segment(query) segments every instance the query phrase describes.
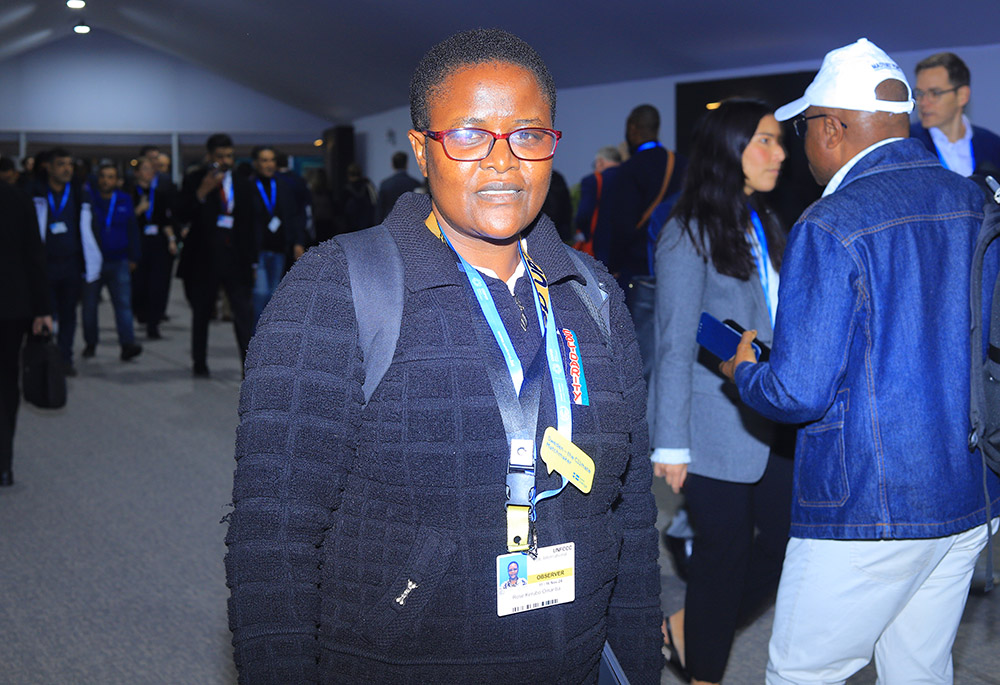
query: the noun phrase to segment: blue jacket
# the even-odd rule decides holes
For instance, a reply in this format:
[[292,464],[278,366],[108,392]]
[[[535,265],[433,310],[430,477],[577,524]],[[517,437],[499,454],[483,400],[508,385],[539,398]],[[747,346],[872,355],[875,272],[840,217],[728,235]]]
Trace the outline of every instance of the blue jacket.
[[[792,230],[784,257],[773,348],[769,363],[739,365],[735,378],[743,401],[772,420],[802,424],[797,437],[791,536],[834,539],[926,538],[947,536],[986,522],[982,457],[967,450],[969,391],[969,278],[972,249],[983,218],[983,196],[974,183],[944,169],[919,141],[908,139],[881,146],[861,159],[846,176],[838,190],[809,207]],[[1000,481],[991,471],[987,475],[990,499],[997,502]],[[993,249],[985,282],[994,283],[998,249]]]
[[[975,172],[995,174],[1000,170],[1000,136],[986,129],[973,125],[972,145],[974,158]],[[911,125],[910,135],[924,144],[929,151],[936,155],[937,151],[929,131],[917,122]]]
[[138,262],[141,256],[138,227],[131,196],[123,191],[115,190],[112,197],[115,201],[112,215],[109,217],[110,200],[102,198],[97,192],[92,195],[92,204],[94,209],[93,232],[98,242],[105,262],[123,260]]

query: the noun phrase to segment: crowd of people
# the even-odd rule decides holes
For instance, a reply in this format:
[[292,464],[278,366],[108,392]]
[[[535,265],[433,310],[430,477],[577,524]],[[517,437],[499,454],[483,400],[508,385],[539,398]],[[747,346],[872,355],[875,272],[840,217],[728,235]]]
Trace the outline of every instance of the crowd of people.
[[[207,335],[220,290],[226,295],[244,371],[226,563],[230,623],[241,682],[591,682],[615,658],[632,683],[658,683],[663,662],[693,683],[722,683],[736,630],[776,601],[767,672],[768,683],[843,682],[873,659],[885,683],[952,682],[951,652],[977,558],[995,527],[986,512],[1000,504],[1000,481],[968,448],[969,270],[986,198],[974,181],[1000,170],[1000,137],[969,122],[970,73],[956,54],[938,53],[917,64],[915,89],[891,57],[865,39],[830,52],[803,96],[778,108],[757,98],[730,97],[700,117],[686,157],[661,144],[657,108],[641,104],[627,116],[624,145],[601,147],[572,212],[565,182],[551,168],[562,133],[555,128],[556,85],[536,50],[509,32],[479,29],[453,35],[424,54],[411,80],[409,143],[422,179],[407,174],[407,153],[392,156],[393,175],[376,188],[355,165],[348,169],[337,222],[269,145],[253,148],[250,174],[234,168],[234,141],[223,133],[208,138],[205,158],[175,189],[156,149],[143,149],[128,184],[113,164],[101,164],[93,179],[74,179],[74,160],[64,149],[37,156],[28,182],[0,173],[34,197],[0,183],[2,280],[20,297],[0,308],[4,425],[0,486],[12,483],[10,447],[17,406],[16,352],[26,332],[54,328],[67,373],[72,374],[76,306],[83,300],[84,357],[95,355],[97,298],[106,285],[113,306],[122,361],[140,355],[132,320],[158,339],[176,258],[192,313],[192,373],[208,377]],[[653,477],[682,494],[694,534],[684,605],[661,612]],[[790,227],[768,206],[790,147],[794,130],[823,195]],[[748,328],[731,359],[715,357],[697,343],[703,313]],[[1000,263],[1000,246],[988,255],[987,307]]]

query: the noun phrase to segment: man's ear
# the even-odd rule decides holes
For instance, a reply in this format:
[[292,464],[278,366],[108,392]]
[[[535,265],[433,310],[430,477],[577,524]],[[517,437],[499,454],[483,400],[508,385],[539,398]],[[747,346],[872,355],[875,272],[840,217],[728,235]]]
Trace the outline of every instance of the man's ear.
[[967,106],[969,102],[971,94],[971,88],[967,85],[962,85],[956,90],[956,94],[958,103],[963,108]]
[[824,139],[825,146],[829,149],[834,149],[843,143],[845,138],[846,130],[839,118],[834,115],[826,114],[822,121],[822,132]]
[[426,135],[414,129],[410,129],[408,133],[408,138],[416,159],[418,166],[423,177],[427,178],[426,142]]

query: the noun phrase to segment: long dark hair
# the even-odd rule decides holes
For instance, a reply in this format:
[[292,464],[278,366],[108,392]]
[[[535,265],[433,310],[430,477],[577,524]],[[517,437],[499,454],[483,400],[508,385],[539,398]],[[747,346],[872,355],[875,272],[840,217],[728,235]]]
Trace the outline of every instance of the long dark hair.
[[732,99],[722,102],[717,109],[707,111],[696,124],[692,150],[681,193],[670,216],[678,218],[695,247],[705,260],[711,259],[713,266],[719,273],[747,281],[757,270],[745,233],[751,221],[749,207],[753,207],[760,216],[767,237],[770,260],[776,271],[780,269],[785,237],[773,212],[769,210],[758,192],[748,196],[744,193],[745,179],[742,162],[743,152],[755,133],[762,118],[774,112],[773,108],[763,101],[750,99]]

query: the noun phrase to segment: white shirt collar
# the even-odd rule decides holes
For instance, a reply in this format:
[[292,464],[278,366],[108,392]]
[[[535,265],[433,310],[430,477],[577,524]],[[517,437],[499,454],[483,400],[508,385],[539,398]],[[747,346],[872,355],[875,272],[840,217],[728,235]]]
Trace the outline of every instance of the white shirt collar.
[[904,139],[901,137],[894,137],[879,141],[865,149],[856,155],[838,170],[831,179],[824,190],[822,197],[826,197],[836,191],[849,171],[862,159],[867,155],[876,149],[890,143]]

